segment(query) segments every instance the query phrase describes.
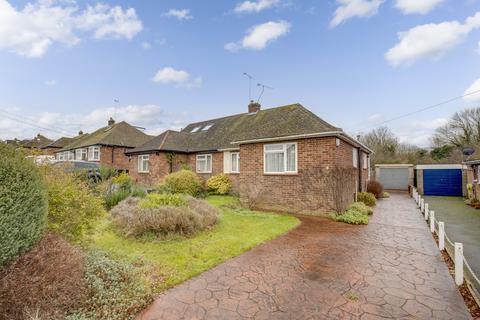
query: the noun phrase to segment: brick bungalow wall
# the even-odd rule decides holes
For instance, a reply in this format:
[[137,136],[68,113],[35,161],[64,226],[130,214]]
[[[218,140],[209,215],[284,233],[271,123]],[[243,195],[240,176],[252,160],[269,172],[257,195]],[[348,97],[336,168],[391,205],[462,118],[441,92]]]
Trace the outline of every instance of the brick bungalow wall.
[[128,148],[122,147],[104,146],[100,146],[100,159],[99,163],[108,166],[112,167],[119,170],[129,170],[129,157],[124,153],[130,149]]
[[[292,211],[298,213],[318,213],[332,210],[334,206],[333,201],[335,192],[326,179],[328,172],[336,167],[353,169],[352,145],[341,139],[340,144],[337,148],[335,136],[297,140],[298,174],[264,174],[263,157],[263,143],[241,145],[240,152],[240,195],[242,202],[246,203],[255,208],[282,211]],[[353,180],[350,185],[346,185],[342,190],[353,201],[355,190]]]
[[41,150],[41,153],[44,155],[55,156],[55,154],[58,150],[58,148],[45,148]]
[[[159,183],[164,177],[170,173],[170,165],[167,159],[167,153],[163,152],[158,152],[149,154],[149,173],[144,173],[138,172],[138,155],[130,155],[129,172],[130,176],[138,183],[145,186],[153,186]],[[176,153],[172,166],[172,172],[180,170],[183,164],[187,164],[188,163],[186,154],[182,154]]]

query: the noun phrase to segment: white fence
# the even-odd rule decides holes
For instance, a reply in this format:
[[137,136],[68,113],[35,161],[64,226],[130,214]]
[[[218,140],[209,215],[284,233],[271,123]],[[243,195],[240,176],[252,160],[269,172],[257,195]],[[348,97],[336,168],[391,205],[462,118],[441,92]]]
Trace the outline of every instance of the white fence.
[[420,211],[424,216],[425,220],[428,224],[431,232],[437,234],[438,238],[438,243],[440,251],[445,250],[455,264],[455,283],[458,285],[462,285],[464,281],[466,285],[479,306],[480,306],[480,281],[469,265],[463,254],[463,244],[456,242],[454,243],[450,240],[445,231],[446,225],[441,221],[437,221],[435,218],[435,213],[433,210],[429,210],[429,206],[414,187],[413,189],[412,196]]

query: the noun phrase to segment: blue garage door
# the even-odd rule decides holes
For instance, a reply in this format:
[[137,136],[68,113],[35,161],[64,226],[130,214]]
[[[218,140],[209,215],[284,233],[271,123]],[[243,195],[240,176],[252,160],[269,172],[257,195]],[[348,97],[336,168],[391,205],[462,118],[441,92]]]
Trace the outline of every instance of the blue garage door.
[[424,195],[446,196],[462,196],[462,173],[460,169],[424,169],[423,171]]

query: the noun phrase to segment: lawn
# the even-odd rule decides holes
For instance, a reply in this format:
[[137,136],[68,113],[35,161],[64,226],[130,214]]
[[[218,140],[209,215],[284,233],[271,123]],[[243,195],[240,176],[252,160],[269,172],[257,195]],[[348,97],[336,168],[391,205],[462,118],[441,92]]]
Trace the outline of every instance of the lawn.
[[107,252],[116,257],[124,259],[145,270],[146,274],[155,275],[150,279],[162,279],[154,284],[156,290],[160,291],[184,281],[209,269],[230,258],[238,255],[268,240],[272,239],[289,231],[300,223],[298,219],[292,216],[252,211],[240,208],[237,198],[229,196],[211,196],[206,199],[209,203],[220,208],[221,213],[219,221],[215,227],[210,230],[201,232],[190,238],[177,237],[160,240],[138,240],[131,238],[124,238],[117,234],[108,220],[103,221],[96,230],[93,239],[93,247]]

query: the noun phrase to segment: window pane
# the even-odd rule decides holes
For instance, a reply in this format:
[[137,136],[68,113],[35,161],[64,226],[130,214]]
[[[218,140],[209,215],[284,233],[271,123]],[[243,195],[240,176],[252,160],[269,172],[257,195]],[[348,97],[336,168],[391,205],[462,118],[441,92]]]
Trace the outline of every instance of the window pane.
[[206,170],[204,171],[211,171],[212,169],[212,158],[209,154],[206,158]]
[[285,171],[294,172],[296,171],[296,145],[294,144],[288,144],[287,147],[286,151],[287,155],[286,162],[287,160],[287,170]]
[[273,144],[269,145],[265,145],[265,151],[283,151],[283,145],[281,144]]
[[237,153],[232,153],[231,156],[231,171],[234,172],[239,172],[239,154]]
[[265,164],[266,172],[284,172],[284,154],[283,152],[281,153],[269,153],[265,154],[265,159],[266,163]]

